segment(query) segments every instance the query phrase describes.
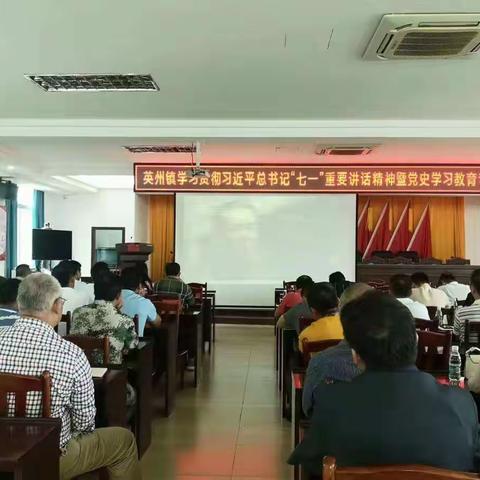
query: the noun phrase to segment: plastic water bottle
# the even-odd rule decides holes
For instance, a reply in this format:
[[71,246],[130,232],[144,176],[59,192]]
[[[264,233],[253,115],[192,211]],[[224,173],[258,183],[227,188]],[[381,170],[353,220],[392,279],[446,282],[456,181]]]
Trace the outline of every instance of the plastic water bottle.
[[457,386],[459,385],[461,377],[461,359],[458,346],[452,346],[451,351],[449,362],[449,381],[450,385]]

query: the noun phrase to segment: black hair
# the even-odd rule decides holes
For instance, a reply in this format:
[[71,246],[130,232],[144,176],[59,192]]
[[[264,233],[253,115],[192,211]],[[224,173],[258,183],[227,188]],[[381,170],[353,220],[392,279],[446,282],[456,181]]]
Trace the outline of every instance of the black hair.
[[121,271],[121,281],[124,288],[134,291],[137,290],[141,283],[141,279],[136,268],[134,267],[128,267]]
[[423,272],[415,272],[415,273],[411,275],[411,279],[414,284],[417,285],[421,285],[427,283],[429,283],[429,278],[427,274]]
[[319,282],[312,285],[307,295],[307,301],[310,307],[316,310],[322,317],[332,313],[338,308],[338,298],[334,288],[329,282]]
[[456,280],[455,276],[450,272],[444,272],[440,275],[439,280],[439,285],[443,285],[447,284]]
[[111,273],[108,264],[104,262],[96,262],[91,268],[91,275],[93,282],[101,278],[102,275]]
[[53,276],[57,279],[61,286],[62,287],[68,287],[71,280],[75,275],[71,268],[66,267],[64,264],[58,264],[52,271],[52,276]]
[[343,273],[339,271],[336,271],[329,275],[329,283],[334,287],[336,291],[337,297],[340,297],[344,291],[351,284],[346,279]]
[[165,265],[165,272],[167,276],[176,276],[180,274],[180,266],[178,263],[174,262],[170,262]]
[[18,293],[18,289],[21,282],[21,280],[17,279],[7,279],[0,283],[0,305],[10,305],[15,303],[17,298]]
[[372,291],[366,293],[357,299],[345,305],[341,312],[341,320],[345,337],[350,346],[354,349],[365,363],[367,369],[390,370],[415,365],[417,353],[417,339],[414,320],[408,308],[398,301],[391,295],[378,291]]
[[113,273],[109,273],[103,275],[95,282],[94,287],[95,300],[103,300],[109,302],[111,302],[118,298],[121,293],[122,287],[122,283],[119,277]]
[[25,264],[21,264],[16,267],[16,276],[22,278],[27,276],[31,273],[31,269],[29,265]]
[[303,289],[310,286],[314,283],[311,277],[307,275],[300,275],[296,280],[296,288],[304,290]]
[[75,260],[70,260],[68,261],[71,266],[74,270],[75,274],[79,272],[81,272],[81,266],[80,262],[79,262]]
[[407,275],[402,274],[393,275],[390,279],[390,290],[393,295],[397,298],[409,298],[412,293],[412,282],[411,278]]
[[151,280],[149,276],[148,267],[146,263],[142,262],[136,264],[136,268],[139,274],[142,283],[143,282],[147,282],[151,283]]
[[472,272],[470,282],[473,287],[478,294],[480,294],[480,269],[476,269]]

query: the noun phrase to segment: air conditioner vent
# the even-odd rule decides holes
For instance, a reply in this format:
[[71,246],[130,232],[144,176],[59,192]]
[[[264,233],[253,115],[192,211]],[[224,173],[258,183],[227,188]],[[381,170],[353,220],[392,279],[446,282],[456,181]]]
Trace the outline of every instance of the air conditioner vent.
[[184,145],[151,145],[129,146],[125,146],[123,147],[132,153],[141,153],[139,154],[148,153],[196,153],[197,149],[195,144],[188,144]]
[[419,59],[452,58],[478,52],[480,41],[480,14],[390,14],[384,15],[364,54],[364,58],[371,60],[404,59]]
[[367,146],[363,145],[337,146],[328,146],[318,145],[315,154],[320,155],[339,155],[343,156],[362,155],[367,155],[371,153],[375,146],[371,145]]

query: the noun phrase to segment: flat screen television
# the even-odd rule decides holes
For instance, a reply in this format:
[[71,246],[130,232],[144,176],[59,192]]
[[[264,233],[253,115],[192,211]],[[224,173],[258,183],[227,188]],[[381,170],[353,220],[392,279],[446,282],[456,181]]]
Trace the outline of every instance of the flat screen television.
[[32,258],[35,260],[57,260],[72,259],[72,231],[41,229],[33,229],[32,240]]

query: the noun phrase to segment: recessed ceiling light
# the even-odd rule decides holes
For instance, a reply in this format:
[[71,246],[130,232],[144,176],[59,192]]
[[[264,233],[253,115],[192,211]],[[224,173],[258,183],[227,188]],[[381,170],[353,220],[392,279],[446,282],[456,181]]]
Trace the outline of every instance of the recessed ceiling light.
[[110,91],[158,91],[159,87],[150,74],[68,74],[62,75],[58,74],[46,75],[24,75],[47,92],[67,92],[76,91],[87,92]]

